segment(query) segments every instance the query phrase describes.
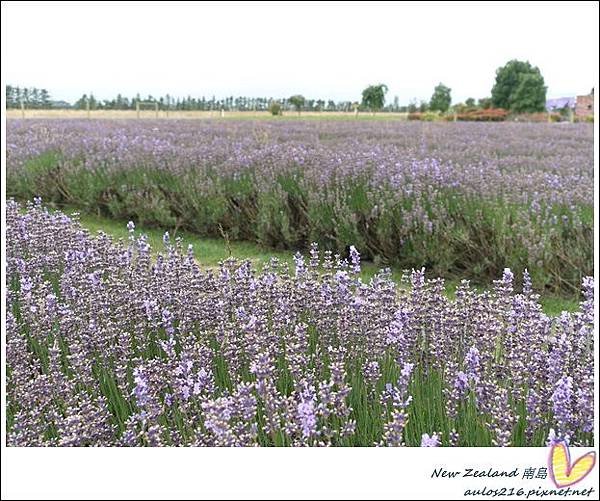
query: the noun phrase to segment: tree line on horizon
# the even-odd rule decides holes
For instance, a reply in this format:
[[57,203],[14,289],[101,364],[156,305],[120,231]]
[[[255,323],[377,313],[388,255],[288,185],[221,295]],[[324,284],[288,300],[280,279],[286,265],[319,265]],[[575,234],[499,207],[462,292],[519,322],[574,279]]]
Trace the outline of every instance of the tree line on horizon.
[[280,114],[284,111],[337,111],[406,112],[410,113],[431,111],[444,113],[453,110],[501,108],[516,113],[545,111],[547,87],[538,67],[534,67],[527,61],[512,60],[497,69],[495,83],[491,91],[491,96],[478,99],[469,98],[452,106],[451,89],[441,82],[436,86],[430,100],[418,102],[414,99],[407,105],[400,105],[397,95],[390,104],[384,101],[389,88],[384,84],[371,85],[364,89],[360,101],[339,101],[320,99],[308,99],[299,94],[286,98],[231,96],[219,99],[214,96],[208,99],[204,96],[199,98],[189,95],[184,98],[167,95],[156,98],[152,94],[143,99],[139,93],[134,97],[129,98],[119,93],[115,98],[101,100],[96,98],[93,93],[85,94],[73,104],[62,101],[53,101],[46,89],[30,88],[6,85],[6,108],[18,108],[22,105],[28,109],[67,108],[96,110],[131,110],[137,108],[138,103],[157,103],[160,110],[193,111],[270,111],[274,114]]

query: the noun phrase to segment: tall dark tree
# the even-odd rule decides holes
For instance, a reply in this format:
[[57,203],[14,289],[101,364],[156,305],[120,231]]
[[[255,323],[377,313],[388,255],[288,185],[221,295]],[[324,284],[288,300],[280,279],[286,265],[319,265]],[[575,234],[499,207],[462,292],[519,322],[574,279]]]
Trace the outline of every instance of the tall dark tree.
[[15,97],[15,88],[14,88],[10,85],[6,85],[6,105],[7,109],[16,108],[17,106],[16,100]]
[[50,99],[50,95],[47,89],[41,89],[40,92],[40,105],[43,109],[47,109],[51,107]]
[[18,85],[14,89],[14,95],[15,105],[16,107],[20,107],[23,99],[22,90]]
[[40,108],[40,101],[39,90],[36,88],[32,88],[30,91],[30,107],[35,109]]

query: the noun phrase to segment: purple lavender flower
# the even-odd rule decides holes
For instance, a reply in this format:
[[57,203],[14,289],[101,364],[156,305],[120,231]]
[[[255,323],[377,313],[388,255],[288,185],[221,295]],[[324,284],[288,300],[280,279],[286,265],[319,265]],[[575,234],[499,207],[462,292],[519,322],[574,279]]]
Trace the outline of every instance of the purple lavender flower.
[[437,433],[432,433],[431,437],[426,433],[422,435],[421,443],[421,447],[438,447],[442,444]]
[[572,404],[571,400],[573,396],[573,379],[569,376],[563,376],[556,384],[551,398],[554,417],[556,421],[559,435],[563,440],[572,435],[570,428],[573,418]]
[[361,270],[360,263],[360,255],[355,246],[351,244],[349,251],[352,267],[352,272],[356,274],[359,274]]

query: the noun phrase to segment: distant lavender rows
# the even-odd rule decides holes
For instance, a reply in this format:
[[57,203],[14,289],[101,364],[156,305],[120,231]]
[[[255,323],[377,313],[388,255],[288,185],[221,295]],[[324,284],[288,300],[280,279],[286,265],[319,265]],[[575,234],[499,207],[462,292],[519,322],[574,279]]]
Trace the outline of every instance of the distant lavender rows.
[[19,169],[26,160],[49,150],[60,152],[65,163],[78,163],[90,169],[124,169],[143,166],[179,172],[194,169],[200,173],[215,170],[218,175],[233,176],[253,167],[259,178],[270,179],[286,169],[299,167],[311,181],[325,185],[334,178],[367,174],[373,188],[387,183],[401,191],[424,190],[426,185],[438,188],[449,186],[465,191],[493,197],[500,196],[523,203],[549,202],[593,204],[593,127],[588,124],[528,124],[516,123],[484,124],[468,123],[450,124],[390,122],[304,121],[289,122],[213,121],[155,121],[9,120],[7,124],[7,169]]
[[192,121],[10,120],[7,124],[7,194],[26,201],[40,195],[47,203],[66,204],[113,217],[166,228],[179,227],[207,237],[220,237],[222,228],[234,239],[252,240],[268,247],[308,250],[309,243],[317,241],[322,248],[341,252],[354,244],[366,259],[405,268],[426,266],[438,276],[466,277],[486,283],[507,267],[530,270],[538,286],[577,294],[582,277],[592,273],[593,129],[591,124],[458,123],[417,123],[393,121]]
[[264,445],[423,445],[542,445],[548,441],[566,440],[575,445],[593,445],[593,317],[594,313],[593,278],[585,277],[580,311],[549,319],[541,310],[526,273],[522,292],[515,290],[513,273],[507,269],[489,292],[478,294],[464,281],[458,289],[455,302],[445,298],[443,280],[425,280],[422,270],[408,274],[409,291],[400,291],[385,271],[366,284],[359,279],[360,255],[352,247],[348,261],[313,247],[307,259],[298,254],[292,270],[274,260],[262,271],[253,270],[248,263],[226,261],[218,272],[200,270],[191,248],[186,251],[165,233],[164,252],[153,262],[147,240],[129,223],[129,241],[114,243],[106,236],[94,238],[64,214],[47,212],[38,201],[24,208],[10,201],[7,208],[7,444],[18,446],[148,445],[241,446]]

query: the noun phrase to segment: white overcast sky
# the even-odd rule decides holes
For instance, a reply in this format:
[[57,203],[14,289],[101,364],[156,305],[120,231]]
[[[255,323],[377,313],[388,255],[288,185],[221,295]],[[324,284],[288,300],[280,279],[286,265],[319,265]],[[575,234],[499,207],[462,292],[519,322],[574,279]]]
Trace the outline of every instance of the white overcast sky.
[[221,97],[235,95],[285,97],[299,92],[309,98],[357,100],[367,84],[384,82],[389,86],[388,102],[398,95],[401,105],[413,99],[428,99],[438,81],[451,87],[454,102],[490,95],[496,68],[512,58],[527,60],[540,68],[548,86],[548,98],[587,93],[598,79],[598,2],[473,5],[469,3],[394,4],[388,3],[251,3],[104,3],[2,2],[2,70],[4,83],[48,89],[54,99],[73,100],[90,91],[103,100],[120,92],[129,96],[137,94]]

